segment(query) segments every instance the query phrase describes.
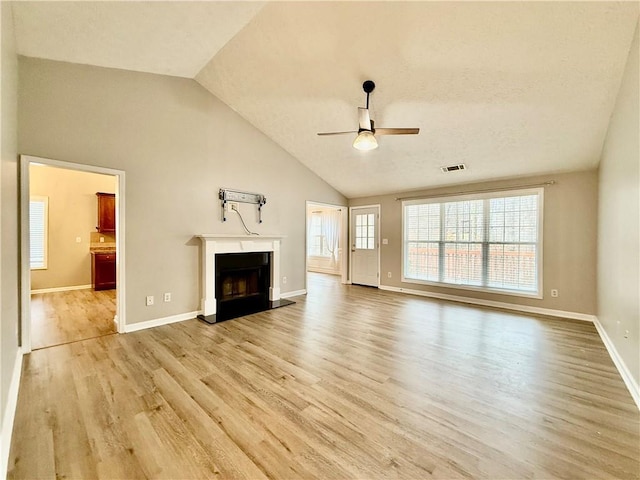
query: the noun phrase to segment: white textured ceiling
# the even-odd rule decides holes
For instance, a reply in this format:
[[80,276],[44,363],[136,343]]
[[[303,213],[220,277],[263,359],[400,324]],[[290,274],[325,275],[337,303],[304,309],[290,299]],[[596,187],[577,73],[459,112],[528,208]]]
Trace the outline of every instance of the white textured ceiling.
[[[18,50],[23,55],[82,63],[192,77],[346,196],[355,197],[472,181],[585,169],[597,166],[637,19],[639,3],[585,2],[277,2],[262,4],[238,2],[154,3],[41,3],[21,3],[14,6]],[[378,127],[421,127],[420,136],[379,136],[379,149],[362,153],[351,148],[351,136],[318,137],[315,132],[357,129],[357,107],[365,104],[361,84],[368,78],[378,85],[371,98],[372,117]],[[439,166],[466,162],[468,170],[452,174],[441,174]]]
[[193,78],[208,61],[243,27],[251,20],[265,3],[259,2],[179,2],[79,1],[73,2],[39,1],[35,2],[14,2],[13,7],[17,48],[19,55],[85,64]]

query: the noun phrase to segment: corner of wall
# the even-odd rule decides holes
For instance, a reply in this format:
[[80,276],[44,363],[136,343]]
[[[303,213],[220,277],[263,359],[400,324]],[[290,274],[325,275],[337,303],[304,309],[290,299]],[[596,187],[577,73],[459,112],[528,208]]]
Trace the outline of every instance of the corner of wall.
[[0,478],[6,478],[8,466],[11,443],[13,427],[17,405],[21,375],[23,355],[21,349],[18,348],[13,368],[7,399],[6,405],[2,412],[2,416],[0,450]]
[[1,50],[2,77],[0,101],[1,107],[0,126],[1,134],[0,169],[1,191],[0,201],[2,205],[1,216],[0,256],[2,264],[0,283],[0,302],[2,306],[0,313],[0,400],[0,410],[2,429],[2,468],[1,477],[4,472],[10,444],[11,431],[19,381],[22,355],[18,345],[19,332],[18,293],[19,270],[17,260],[19,256],[18,229],[18,165],[17,142],[18,72],[11,2],[2,2],[0,6],[1,36],[0,42]]
[[638,409],[640,410],[640,386],[629,369],[605,330],[600,322],[596,317],[594,321],[594,325],[604,344],[613,362],[621,376]]
[[640,377],[640,301],[638,294],[640,283],[640,166],[638,162],[640,155],[640,50],[639,36],[640,22],[638,22],[633,38],[603,147],[600,163],[598,196],[597,305],[598,329],[604,342],[634,398],[638,403],[638,385]]

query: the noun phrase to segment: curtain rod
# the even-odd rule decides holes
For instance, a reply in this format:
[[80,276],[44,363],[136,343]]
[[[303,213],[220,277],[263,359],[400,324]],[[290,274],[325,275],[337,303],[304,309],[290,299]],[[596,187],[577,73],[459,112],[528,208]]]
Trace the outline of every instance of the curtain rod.
[[395,201],[418,199],[432,198],[454,196],[467,194],[484,193],[499,191],[518,189],[551,186],[557,183],[555,180],[550,180],[542,183],[534,184],[520,185],[505,187],[499,187],[487,189],[454,192],[448,193],[401,197],[396,197]]

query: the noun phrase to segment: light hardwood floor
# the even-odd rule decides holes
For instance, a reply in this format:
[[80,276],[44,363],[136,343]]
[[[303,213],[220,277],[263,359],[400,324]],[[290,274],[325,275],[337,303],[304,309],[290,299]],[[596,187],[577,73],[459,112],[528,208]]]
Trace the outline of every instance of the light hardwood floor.
[[34,294],[31,295],[31,335],[32,349],[37,349],[115,333],[116,329],[113,319],[116,311],[116,290],[95,291],[91,289]]
[[10,457],[9,478],[284,478],[346,479],[351,478],[639,478],[640,460],[639,413],[591,323],[536,317],[431,300],[356,286],[340,286],[338,277],[310,275],[309,294],[294,305],[213,325],[192,320],[124,335],[111,335],[33,352],[25,358]]

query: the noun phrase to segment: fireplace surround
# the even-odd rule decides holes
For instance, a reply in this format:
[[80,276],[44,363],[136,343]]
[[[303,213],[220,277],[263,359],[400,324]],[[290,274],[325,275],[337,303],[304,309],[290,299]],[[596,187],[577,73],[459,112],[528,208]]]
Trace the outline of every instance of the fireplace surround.
[[[294,303],[280,297],[280,243],[284,236],[280,235],[262,235],[258,236],[213,234],[201,234],[196,236],[202,241],[201,257],[202,281],[201,315],[197,317],[208,323],[214,323],[231,318]],[[241,257],[227,254],[245,254],[245,259],[237,266],[229,268],[229,264]],[[241,297],[248,301],[248,306],[237,306],[243,303]],[[262,294],[254,291],[257,287],[264,287]],[[221,277],[219,270],[226,272]],[[253,262],[260,265],[249,265]],[[256,309],[259,304],[260,310]]]

